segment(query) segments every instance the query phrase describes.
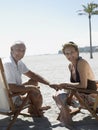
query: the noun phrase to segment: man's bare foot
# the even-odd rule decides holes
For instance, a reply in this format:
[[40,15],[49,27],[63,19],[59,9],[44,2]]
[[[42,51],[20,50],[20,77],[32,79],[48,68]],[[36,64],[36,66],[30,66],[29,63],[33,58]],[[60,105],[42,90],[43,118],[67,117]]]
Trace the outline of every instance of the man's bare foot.
[[77,113],[80,112],[80,108],[71,108],[73,109],[69,109],[71,110],[70,113],[72,115]]
[[33,117],[43,117],[44,115],[43,116],[44,112],[42,111],[40,111],[28,110],[28,113]]
[[44,106],[39,109],[42,111],[47,110],[51,108],[50,106]]

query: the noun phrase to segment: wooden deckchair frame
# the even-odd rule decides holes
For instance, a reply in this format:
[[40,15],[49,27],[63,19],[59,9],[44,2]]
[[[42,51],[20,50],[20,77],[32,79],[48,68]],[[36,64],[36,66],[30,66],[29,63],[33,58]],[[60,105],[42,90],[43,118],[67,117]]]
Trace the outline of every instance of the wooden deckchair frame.
[[7,130],[10,130],[12,126],[15,122],[19,114],[20,115],[24,115],[31,116],[29,114],[23,113],[21,111],[26,108],[29,107],[30,104],[28,102],[29,97],[29,93],[27,93],[27,95],[20,106],[17,108],[15,106],[12,99],[15,95],[16,96],[22,95],[22,93],[18,93],[14,94],[11,93],[7,82],[6,79],[3,66],[1,58],[0,59],[0,71],[4,84],[5,89],[4,92],[5,90],[8,98],[8,101],[10,109],[8,112],[0,111],[0,114],[4,115],[11,116],[13,117],[9,124],[7,128]]
[[[98,91],[96,90],[97,91],[94,90],[82,89],[70,87],[65,87],[65,90],[70,90],[73,96],[75,96],[79,102],[81,106],[84,106],[80,108],[83,108],[89,111],[93,117],[95,117],[98,121],[98,114],[96,110],[97,110],[98,104]],[[89,104],[84,101],[83,98],[82,99],[80,95],[81,93],[88,94],[97,94],[96,98],[95,99],[94,105],[92,106],[93,107],[89,106]],[[98,84],[98,81],[96,81],[96,84]]]

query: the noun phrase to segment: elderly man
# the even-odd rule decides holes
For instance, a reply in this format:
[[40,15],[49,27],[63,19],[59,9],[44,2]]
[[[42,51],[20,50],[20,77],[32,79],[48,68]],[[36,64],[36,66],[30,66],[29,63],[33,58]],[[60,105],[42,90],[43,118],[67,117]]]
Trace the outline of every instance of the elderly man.
[[[42,108],[43,99],[40,91],[38,87],[38,82],[48,85],[49,85],[49,82],[39,75],[33,72],[29,69],[27,67],[22,61],[21,59],[23,58],[25,54],[26,48],[25,44],[21,41],[17,41],[11,46],[11,50],[10,57],[6,58],[3,59],[3,62],[5,73],[9,87],[12,93],[22,92],[23,94],[28,93],[29,93],[29,100],[31,105],[28,110],[29,113],[33,115],[31,116],[42,116],[43,110],[45,109],[49,109],[49,106],[43,107]],[[28,77],[30,78],[27,83],[22,83],[22,74],[23,74]],[[20,99],[23,99],[18,97],[14,99],[16,104],[18,105],[17,102],[17,100],[19,104],[20,103]],[[29,87],[26,87],[27,86]]]

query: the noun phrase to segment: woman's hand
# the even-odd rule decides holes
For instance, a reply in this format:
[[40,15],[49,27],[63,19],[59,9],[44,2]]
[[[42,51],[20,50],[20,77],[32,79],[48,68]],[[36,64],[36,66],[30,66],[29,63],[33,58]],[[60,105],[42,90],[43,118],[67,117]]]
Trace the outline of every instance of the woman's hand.
[[51,84],[49,85],[52,89],[53,87],[56,91],[60,89],[61,89],[59,84]]

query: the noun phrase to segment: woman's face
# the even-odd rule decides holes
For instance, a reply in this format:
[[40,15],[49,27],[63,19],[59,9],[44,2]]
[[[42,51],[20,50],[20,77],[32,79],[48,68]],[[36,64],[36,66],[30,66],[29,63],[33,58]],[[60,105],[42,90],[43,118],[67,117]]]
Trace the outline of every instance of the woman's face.
[[78,51],[76,51],[74,47],[66,47],[64,51],[64,54],[69,61],[71,62],[75,62],[77,59],[79,55]]
[[11,53],[15,61],[17,62],[23,58],[25,53],[26,48],[25,45],[22,44],[14,46],[11,50]]

